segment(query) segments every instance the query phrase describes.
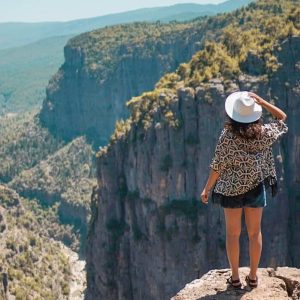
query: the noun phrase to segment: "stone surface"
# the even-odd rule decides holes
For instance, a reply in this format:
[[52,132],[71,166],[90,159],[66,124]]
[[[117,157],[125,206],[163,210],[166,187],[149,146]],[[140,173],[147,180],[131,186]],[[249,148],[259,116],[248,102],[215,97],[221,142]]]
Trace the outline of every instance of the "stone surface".
[[229,269],[215,270],[211,270],[199,279],[194,280],[188,284],[174,296],[170,300],[198,300],[202,299],[219,300],[261,300],[269,298],[273,300],[294,299],[300,299],[299,289],[300,285],[300,270],[295,268],[278,268],[276,271],[271,268],[258,270],[258,287],[254,289],[250,288],[245,281],[245,276],[249,274],[249,268],[240,268],[240,279],[243,285],[241,289],[235,289],[226,284],[226,279],[230,277],[231,273]]
[[83,300],[86,287],[86,278],[85,265],[85,261],[80,259],[77,253],[73,251],[72,250],[61,243],[61,247],[64,252],[64,253],[69,259],[71,275],[69,285],[70,283],[70,288],[69,299],[72,300]]

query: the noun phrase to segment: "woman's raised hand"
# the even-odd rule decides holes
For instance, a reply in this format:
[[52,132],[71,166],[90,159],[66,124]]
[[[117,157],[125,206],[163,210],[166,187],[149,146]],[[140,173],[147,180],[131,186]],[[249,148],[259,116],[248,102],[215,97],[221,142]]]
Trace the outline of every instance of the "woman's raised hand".
[[256,94],[252,92],[248,92],[248,95],[252,98],[254,99],[257,104],[262,105],[265,100],[261,98],[261,97]]
[[269,102],[266,101],[254,93],[252,92],[248,92],[248,95],[254,99],[256,103],[260,105],[270,112],[274,117],[284,121],[286,120],[287,116],[283,111],[274,105]]

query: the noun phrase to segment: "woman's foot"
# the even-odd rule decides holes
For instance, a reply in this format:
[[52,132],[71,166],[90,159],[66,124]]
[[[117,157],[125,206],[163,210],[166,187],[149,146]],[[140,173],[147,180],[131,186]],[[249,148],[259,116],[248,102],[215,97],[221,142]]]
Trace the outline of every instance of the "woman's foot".
[[235,280],[234,281],[231,275],[228,279],[227,277],[226,283],[235,288],[239,288],[238,289],[242,287],[242,285],[239,279]]
[[258,284],[258,278],[256,275],[256,279],[251,279],[248,274],[245,279],[248,286],[249,284],[249,287],[254,288],[256,288]]

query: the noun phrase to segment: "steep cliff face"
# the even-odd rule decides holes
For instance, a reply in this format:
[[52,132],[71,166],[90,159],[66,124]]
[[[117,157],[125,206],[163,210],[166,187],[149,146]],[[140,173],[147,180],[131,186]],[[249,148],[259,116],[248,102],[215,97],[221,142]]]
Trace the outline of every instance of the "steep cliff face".
[[271,79],[270,84],[270,89],[273,95],[278,98],[278,102],[288,113],[289,133],[282,143],[282,156],[284,165],[282,177],[287,193],[283,205],[286,206],[288,199],[290,213],[288,222],[289,252],[292,265],[300,267],[300,234],[299,230],[300,222],[300,150],[300,129],[299,125],[300,107],[300,37],[290,39],[290,40],[284,44],[283,49],[280,55],[280,60],[283,67],[279,70],[278,75]]
[[[147,130],[134,124],[127,135],[122,136],[98,157],[98,178],[99,190],[93,195],[91,225],[88,239],[87,260],[88,285],[87,292],[87,299],[168,299],[188,282],[198,277],[210,269],[227,267],[223,210],[212,205],[204,206],[200,204],[199,196],[207,178],[209,166],[224,119],[224,100],[229,93],[235,90],[253,90],[266,99],[270,99],[287,112],[289,133],[273,147],[280,190],[276,198],[270,199],[264,213],[263,224],[264,248],[260,265],[274,267],[289,264],[300,267],[299,254],[300,249],[298,228],[299,224],[299,203],[300,132],[297,120],[300,115],[300,71],[300,37],[286,39],[275,54],[280,64],[278,70],[269,76],[254,76],[255,70],[251,59],[245,61],[244,69],[247,73],[242,74],[234,81],[225,83],[218,79],[211,80],[208,84],[199,86],[195,88],[187,87],[179,89],[171,100],[170,108],[174,116],[180,120],[180,126],[174,127],[169,125],[160,106],[153,115],[153,122]],[[241,265],[248,265],[246,232],[244,227],[241,242]],[[269,122],[266,114],[264,121]]]
[[[194,23],[166,25],[139,23],[114,27],[97,31],[80,36],[70,41],[64,49],[65,62],[57,73],[50,81],[46,91],[46,96],[40,116],[41,121],[56,134],[64,138],[69,139],[82,134],[86,134],[102,145],[106,144],[114,128],[115,121],[120,118],[124,118],[128,116],[124,103],[132,97],[140,94],[144,91],[153,89],[156,82],[165,72],[174,71],[180,62],[188,60],[200,47],[196,42],[200,42],[203,34],[203,30],[199,21]],[[150,34],[145,33],[148,29]],[[93,49],[92,45],[96,45]]]

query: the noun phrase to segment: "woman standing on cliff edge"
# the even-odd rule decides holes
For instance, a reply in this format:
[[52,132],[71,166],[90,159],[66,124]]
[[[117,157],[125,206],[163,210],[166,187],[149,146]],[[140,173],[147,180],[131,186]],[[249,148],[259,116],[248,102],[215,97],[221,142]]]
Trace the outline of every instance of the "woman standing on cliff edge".
[[[284,122],[287,116],[282,110],[271,104],[252,92],[235,92],[228,96],[225,102],[225,109],[228,119],[220,135],[210,167],[210,173],[206,184],[201,194],[202,202],[207,204],[210,190],[214,187],[212,193],[212,202],[220,204],[224,209],[226,228],[226,247],[228,260],[231,268],[231,277],[227,279],[227,283],[236,288],[240,288],[241,284],[239,276],[239,238],[241,230],[241,221],[242,212],[244,208],[245,219],[249,240],[250,272],[245,278],[248,285],[252,288],[257,287],[258,282],[257,271],[260,259],[262,247],[261,222],[263,209],[266,205],[266,188],[271,188],[273,198],[277,191],[277,180],[273,155],[271,146],[279,137],[289,130]],[[269,124],[261,124],[262,107],[269,111],[276,119]]]

